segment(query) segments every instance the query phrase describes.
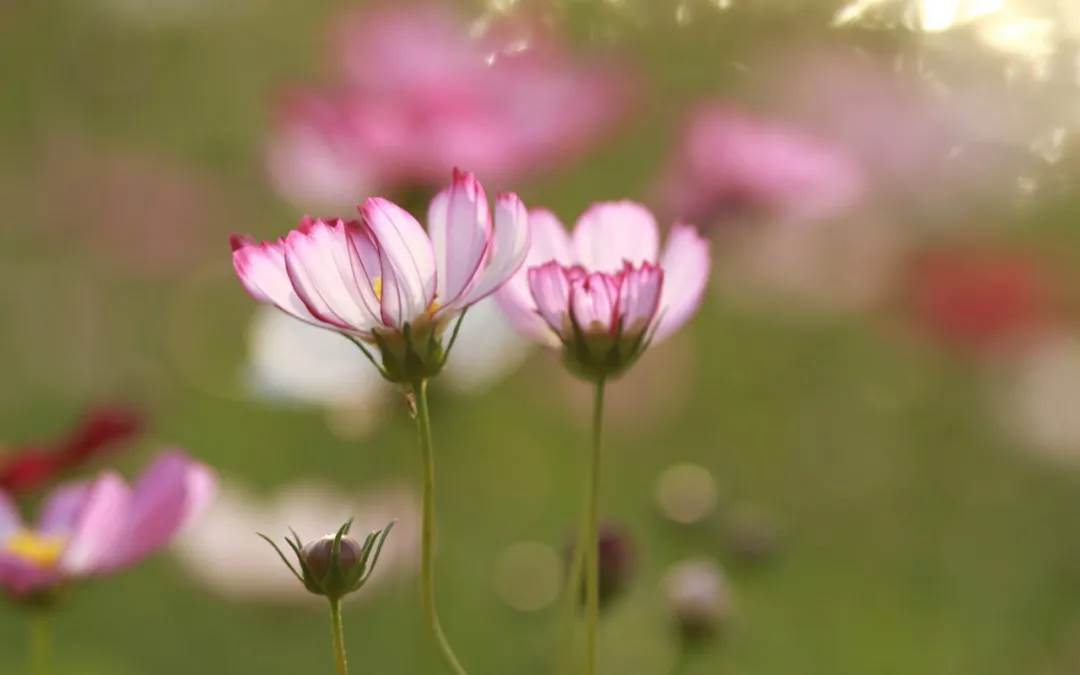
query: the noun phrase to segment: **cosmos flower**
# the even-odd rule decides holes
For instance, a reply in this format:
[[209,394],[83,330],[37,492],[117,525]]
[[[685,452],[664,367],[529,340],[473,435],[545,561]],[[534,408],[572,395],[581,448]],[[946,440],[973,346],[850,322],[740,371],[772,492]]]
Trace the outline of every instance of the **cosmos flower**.
[[707,222],[759,216],[791,221],[817,220],[831,217],[853,206],[862,194],[863,179],[858,165],[842,148],[823,139],[777,123],[756,119],[721,102],[708,102],[695,110],[684,130],[666,179],[664,191],[669,207],[681,217]]
[[139,433],[142,423],[140,416],[133,410],[121,407],[104,407],[90,411],[80,425],[63,438],[50,443],[21,446],[7,451],[0,459],[0,489],[12,494],[24,493],[39,488],[63,473],[115,449],[117,445]]
[[574,372],[593,380],[617,374],[633,363],[651,341],[665,339],[685,323],[696,310],[706,285],[710,263],[707,243],[692,226],[678,224],[671,231],[665,251],[659,252],[659,233],[654,217],[645,207],[631,201],[596,203],[581,216],[571,236],[552,213],[538,209],[529,214],[534,239],[524,265],[496,297],[515,325],[528,336],[554,347],[562,346],[566,362]]
[[442,339],[446,326],[464,310],[496,291],[521,265],[528,250],[530,229],[524,205],[515,194],[502,194],[496,200],[493,223],[484,189],[472,174],[455,170],[453,184],[434,198],[429,208],[427,233],[412,215],[387,199],[369,198],[360,206],[361,220],[353,221],[304,218],[298,228],[277,241],[260,243],[233,236],[233,265],[243,285],[255,299],[271,304],[303,321],[344,334],[361,346],[377,346],[382,355],[381,372],[394,382],[414,382],[437,374],[444,364],[447,351]]
[[23,598],[40,595],[69,581],[112,573],[135,564],[168,544],[179,531],[206,507],[215,492],[215,478],[211,470],[179,451],[170,451],[161,455],[131,487],[113,472],[105,472],[92,482],[63,485],[46,498],[35,525],[25,524],[7,494],[0,493],[0,585],[14,597]]
[[303,207],[341,205],[364,193],[435,184],[455,165],[465,165],[501,183],[572,160],[610,129],[625,107],[628,91],[626,74],[606,65],[575,60],[555,38],[527,25],[493,27],[483,38],[472,36],[468,24],[446,8],[432,4],[406,5],[360,10],[339,19],[328,41],[341,76],[328,91],[297,88],[284,92],[274,115],[274,132],[268,148],[268,168],[280,192]]

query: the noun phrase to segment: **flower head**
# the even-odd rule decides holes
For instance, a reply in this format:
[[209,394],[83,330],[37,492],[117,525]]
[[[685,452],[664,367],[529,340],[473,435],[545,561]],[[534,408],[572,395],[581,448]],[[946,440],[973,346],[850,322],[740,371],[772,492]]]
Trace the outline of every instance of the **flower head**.
[[15,598],[45,597],[50,590],[70,580],[107,574],[135,564],[169,543],[177,532],[201,512],[215,492],[215,479],[211,470],[179,451],[165,452],[130,488],[117,474],[105,472],[94,481],[61,486],[46,499],[36,524],[31,526],[24,523],[12,501],[0,491],[0,584]]
[[533,242],[523,267],[496,297],[520,331],[552,347],[561,345],[569,368],[592,380],[617,375],[631,365],[652,341],[665,338],[682,326],[696,310],[706,285],[709,268],[708,245],[692,226],[679,224],[673,228],[664,252],[660,254],[658,228],[652,214],[641,204],[626,201],[595,204],[582,215],[570,236],[552,213],[540,209],[529,214]]
[[108,407],[91,411],[80,425],[61,440],[47,444],[18,447],[0,461],[0,488],[14,494],[31,491],[47,483],[63,473],[114,449],[120,444],[138,433],[143,423],[137,411],[121,407]]
[[574,58],[562,44],[533,25],[494,25],[485,36],[473,37],[469,24],[443,6],[432,4],[386,6],[352,12],[336,21],[329,42],[341,77],[332,91],[294,90],[281,98],[268,151],[269,169],[280,191],[301,205],[337,205],[366,190],[406,188],[434,183],[457,163],[503,182],[546,167],[562,165],[596,142],[626,108],[628,77],[619,69]]
[[274,542],[265,535],[259,535],[272,546],[292,573],[312,593],[336,600],[361,588],[373,572],[384,544],[394,524],[390,523],[384,528],[370,532],[362,543],[347,535],[352,525],[351,519],[337,530],[336,534],[330,534],[304,544],[296,533],[292,533],[294,539],[284,539],[297,557],[298,571]]
[[233,265],[243,285],[255,299],[266,302],[308,323],[344,334],[358,343],[377,346],[382,355],[381,372],[393,382],[413,382],[437,374],[444,364],[448,349],[441,338],[450,321],[473,304],[496,291],[521,266],[529,247],[529,221],[524,205],[515,194],[501,194],[496,200],[493,220],[484,191],[473,174],[455,170],[452,186],[438,194],[429,205],[427,233],[410,213],[384,198],[368,198],[359,208],[361,220],[303,218],[299,227],[277,241],[259,243],[233,236]]
[[828,218],[854,205],[863,193],[863,177],[859,166],[844,149],[823,139],[780,124],[759,120],[732,109],[724,103],[707,103],[694,112],[685,128],[672,165],[668,172],[665,194],[667,203],[682,217],[714,221],[760,214],[785,220],[814,220]]

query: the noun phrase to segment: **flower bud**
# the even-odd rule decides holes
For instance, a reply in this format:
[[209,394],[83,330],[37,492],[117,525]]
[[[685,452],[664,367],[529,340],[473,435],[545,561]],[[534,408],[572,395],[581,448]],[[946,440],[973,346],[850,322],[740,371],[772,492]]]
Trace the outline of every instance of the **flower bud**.
[[690,559],[672,566],[661,583],[669,610],[683,639],[689,642],[697,642],[710,638],[732,620],[734,612],[730,589],[722,571],[715,562],[705,559]]
[[[327,579],[331,574],[333,562],[333,552],[335,541],[335,535],[329,534],[317,540],[309,542],[302,547],[301,554],[308,572],[314,580]],[[336,572],[345,577],[360,562],[363,551],[362,545],[355,539],[348,536],[340,538]]]
[[[597,541],[598,553],[598,597],[600,609],[604,609],[628,588],[636,570],[636,553],[633,541],[623,529],[611,523],[601,523]],[[583,585],[580,594],[583,603],[586,598]]]
[[259,535],[272,546],[294,575],[310,592],[336,600],[362,587],[373,571],[386,539],[394,523],[389,523],[384,529],[371,531],[362,543],[347,535],[352,523],[351,519],[334,534],[303,544],[296,533],[292,533],[293,539],[284,539],[297,558],[299,572],[274,542],[264,535]]

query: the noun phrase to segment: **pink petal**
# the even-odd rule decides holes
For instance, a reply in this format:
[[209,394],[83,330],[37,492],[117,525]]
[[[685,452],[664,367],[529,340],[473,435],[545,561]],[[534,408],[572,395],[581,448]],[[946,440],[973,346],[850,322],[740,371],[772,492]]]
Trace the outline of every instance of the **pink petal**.
[[286,268],[283,241],[258,243],[243,237],[234,236],[231,240],[233,251],[233,262],[235,270],[245,288],[256,300],[274,305],[283,311],[297,318],[314,325],[326,328],[337,328],[316,318],[306,307],[294,290]]
[[382,274],[382,290],[381,305],[382,321],[391,327],[398,328],[422,315],[434,300],[436,288],[436,269],[434,253],[431,243],[420,224],[407,212],[392,202],[381,198],[368,198],[360,208],[364,220],[379,251]]
[[572,237],[574,250],[578,262],[590,270],[614,273],[622,268],[625,261],[637,265],[643,262],[656,262],[659,236],[656,222],[650,211],[640,204],[628,201],[598,203],[592,206],[579,218]]
[[602,273],[591,273],[586,276],[572,280],[569,295],[569,302],[574,319],[582,331],[589,333],[613,333],[616,328],[616,321],[618,317],[619,296],[621,279]]
[[286,267],[296,292],[310,312],[318,319],[352,333],[367,334],[379,321],[367,308],[375,305],[375,296],[370,284],[359,282],[353,268],[349,229],[359,229],[359,223],[346,223],[340,220],[330,223],[320,220],[313,220],[303,229],[293,230],[286,239],[285,246]]
[[557,217],[547,210],[536,209],[529,212],[530,243],[524,262],[515,274],[496,292],[496,299],[502,309],[516,329],[533,339],[551,344],[552,336],[545,321],[538,316],[536,303],[530,289],[529,270],[554,260],[563,265],[569,265],[571,261],[569,236]]
[[555,261],[528,270],[530,291],[539,315],[557,336],[568,337],[565,333],[568,328],[570,282],[562,267]]
[[435,256],[439,289],[438,298],[440,306],[453,305],[468,289],[477,278],[487,253],[491,239],[491,222],[485,191],[473,174],[454,169],[452,186],[438,194],[431,203],[428,216],[428,230]]
[[0,491],[0,543],[9,536],[22,528],[22,520],[15,504],[5,492]]
[[521,268],[529,251],[530,239],[529,215],[525,207],[516,194],[504,194],[497,197],[495,211],[495,230],[489,260],[486,267],[482,271],[477,285],[467,293],[461,305],[466,306],[476,303],[494,292],[511,278]]
[[661,340],[678,330],[697,310],[706,287],[710,269],[710,254],[708,244],[693,226],[678,224],[671,231],[660,265],[664,271],[664,280],[660,303],[661,318],[654,339]]
[[76,576],[97,572],[104,568],[115,551],[123,546],[126,533],[126,521],[131,501],[131,491],[121,478],[113,473],[106,473],[89,485],[77,514],[71,522],[70,538],[59,562],[59,568],[64,574]]
[[107,565],[109,570],[133,564],[168,544],[183,527],[202,512],[212,499],[216,489],[216,479],[210,469],[179,451],[170,451],[162,455],[138,480],[131,494],[123,541],[112,552]]
[[91,493],[92,483],[81,482],[61,486],[51,493],[43,506],[38,521],[37,532],[45,536],[67,536],[73,529],[88,497]]
[[653,321],[657,313],[664,283],[664,271],[657,266],[647,263],[640,267],[628,269],[625,273],[619,296],[620,310],[623,331],[625,335],[633,336],[645,331]]

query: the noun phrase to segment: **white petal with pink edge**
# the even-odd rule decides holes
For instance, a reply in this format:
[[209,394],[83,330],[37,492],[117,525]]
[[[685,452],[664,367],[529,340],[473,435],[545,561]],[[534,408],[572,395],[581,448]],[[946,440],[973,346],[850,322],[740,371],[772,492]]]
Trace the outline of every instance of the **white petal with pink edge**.
[[436,288],[436,269],[435,258],[431,243],[420,224],[407,212],[391,202],[381,198],[368,198],[360,208],[361,213],[380,254],[381,278],[381,318],[383,323],[392,328],[398,328],[422,315],[434,300]]
[[657,259],[659,235],[655,219],[649,210],[642,205],[631,201],[600,202],[586,210],[579,219],[572,236],[573,247],[577,260],[589,270],[614,273],[622,268],[625,261],[637,266],[644,261],[653,262]]
[[488,262],[480,274],[477,284],[469,291],[461,302],[461,306],[471,305],[481,300],[497,290],[511,279],[524,262],[530,246],[530,228],[527,210],[516,194],[504,194],[497,197],[495,211],[495,229]]
[[485,192],[473,174],[454,169],[453,185],[441,192],[431,202],[428,214],[428,229],[435,258],[438,282],[437,300],[440,306],[455,305],[477,280],[488,253],[491,237],[491,220]]
[[659,265],[664,271],[664,280],[660,303],[661,317],[653,340],[662,340],[678,330],[696,311],[706,288],[710,269],[710,255],[708,243],[692,225],[678,224],[672,229]]

